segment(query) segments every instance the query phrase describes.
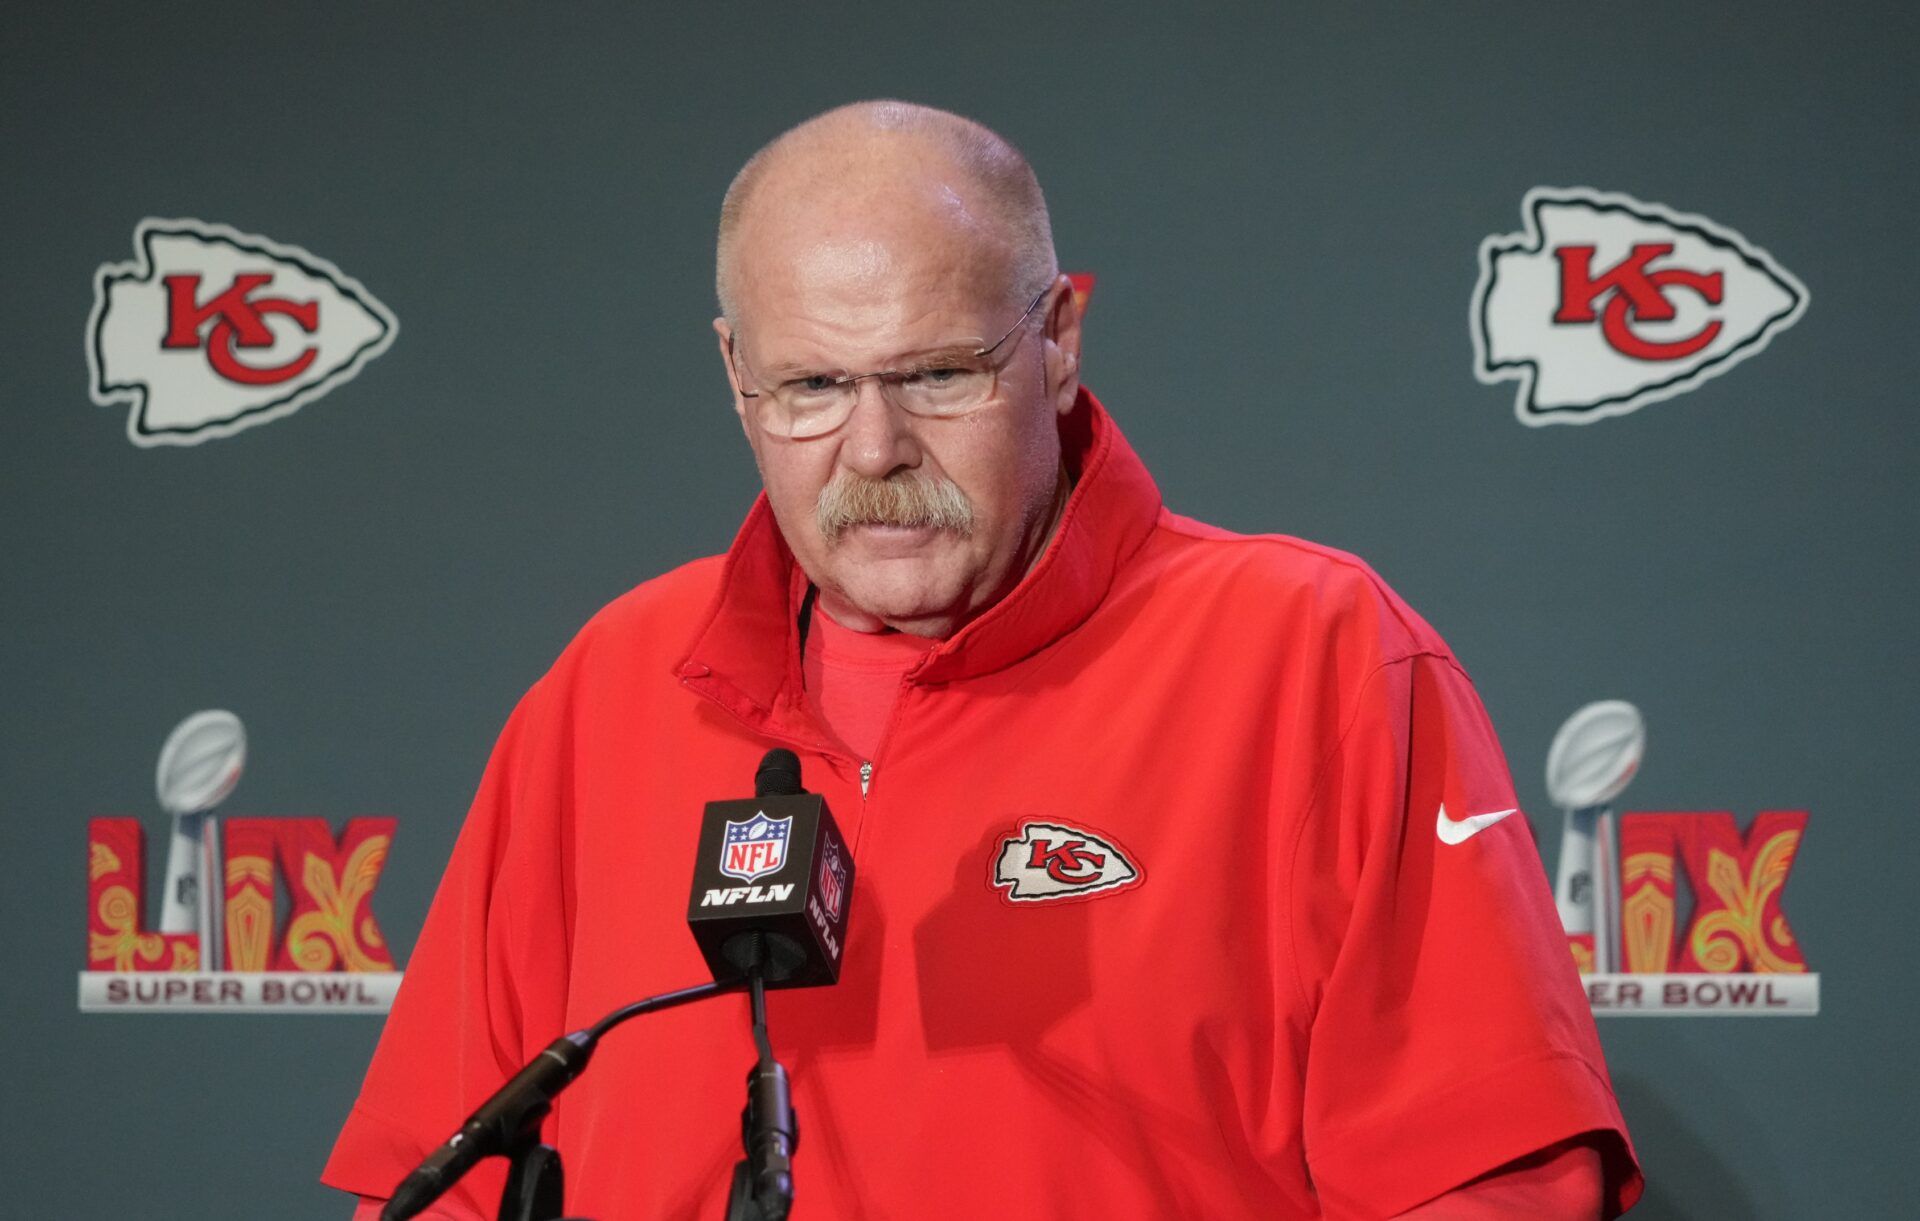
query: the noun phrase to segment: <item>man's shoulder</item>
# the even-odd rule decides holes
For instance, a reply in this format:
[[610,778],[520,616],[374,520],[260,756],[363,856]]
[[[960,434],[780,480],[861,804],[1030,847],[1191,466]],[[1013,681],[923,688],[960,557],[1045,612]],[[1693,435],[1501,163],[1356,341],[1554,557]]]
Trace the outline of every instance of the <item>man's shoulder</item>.
[[679,661],[704,617],[710,612],[722,578],[726,556],[716,555],[698,558],[641,583],[610,601],[587,620],[557,659],[547,679],[563,676],[572,680],[613,668],[627,673],[635,668],[665,672]]
[[1242,534],[1163,510],[1156,532],[1163,557],[1158,579],[1172,584],[1186,602],[1221,607],[1220,601],[1200,601],[1210,593],[1231,609],[1225,630],[1284,631],[1331,643],[1370,648],[1382,662],[1418,653],[1447,654],[1447,647],[1437,632],[1363,559],[1343,550],[1281,533]]
[[727,558],[723,553],[697,558],[639,584],[612,600],[590,618],[581,633],[625,634],[670,623],[682,623],[690,633],[701,616],[708,612],[718,591]]

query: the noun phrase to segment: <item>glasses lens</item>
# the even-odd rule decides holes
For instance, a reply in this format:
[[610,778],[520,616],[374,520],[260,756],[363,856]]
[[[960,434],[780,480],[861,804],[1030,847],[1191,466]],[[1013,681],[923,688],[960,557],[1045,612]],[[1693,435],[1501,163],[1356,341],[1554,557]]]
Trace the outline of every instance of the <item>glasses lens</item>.
[[990,398],[995,384],[994,368],[983,358],[966,357],[945,359],[934,365],[904,372],[890,387],[896,402],[908,412],[926,416],[945,416],[961,414],[976,408]]
[[857,391],[855,386],[825,377],[812,377],[784,383],[765,396],[767,409],[763,415],[763,425],[779,435],[802,438],[816,436],[833,430],[846,418]]

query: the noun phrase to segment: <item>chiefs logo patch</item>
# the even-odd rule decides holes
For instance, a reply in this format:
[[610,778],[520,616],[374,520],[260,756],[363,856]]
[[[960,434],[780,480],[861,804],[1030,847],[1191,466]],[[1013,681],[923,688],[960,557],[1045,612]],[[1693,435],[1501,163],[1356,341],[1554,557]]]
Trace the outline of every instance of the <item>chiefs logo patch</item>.
[[1486,238],[1479,251],[1480,272],[1470,308],[1476,379],[1486,384],[1517,381],[1515,412],[1524,424],[1589,423],[1682,394],[1757,354],[1803,315],[1810,295],[1795,277],[1740,234],[1702,217],[1680,213],[1621,194],[1578,188],[1534,188],[1521,204],[1527,231]]
[[1080,828],[1044,821],[1026,821],[998,841],[989,882],[1008,902],[1016,903],[1066,900],[1110,892],[1138,884],[1143,878],[1141,868],[1110,838]]
[[285,416],[349,380],[390,346],[398,330],[395,317],[356,280],[306,250],[199,220],[141,220],[134,233],[135,261],[99,267],[86,342],[92,400],[101,406],[126,405],[128,438],[138,446],[194,445]]

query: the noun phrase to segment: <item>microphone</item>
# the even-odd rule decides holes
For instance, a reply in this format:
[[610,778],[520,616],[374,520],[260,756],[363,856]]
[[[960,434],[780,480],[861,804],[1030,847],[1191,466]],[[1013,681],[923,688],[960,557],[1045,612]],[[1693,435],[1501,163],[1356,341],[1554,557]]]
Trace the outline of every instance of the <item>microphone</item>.
[[756,796],[804,795],[800,774],[800,761],[795,753],[782,747],[768,751],[756,770],[755,779]]
[[854,881],[853,858],[823,798],[801,789],[799,760],[790,750],[769,750],[757,770],[755,798],[707,803],[703,818],[688,908],[688,924],[716,980],[739,979],[758,967],[767,987],[796,987],[837,983]]
[[[756,771],[756,798],[709,803],[703,820],[688,921],[715,981],[653,996],[615,1010],[590,1027],[558,1038],[511,1078],[397,1186],[380,1214],[381,1221],[407,1221],[429,1206],[480,1161],[497,1154],[520,1160],[537,1149],[539,1125],[559,1093],[584,1071],[601,1037],[631,1018],[751,987],[758,1060],[748,1075],[749,1103],[741,1119],[748,1158],[736,1168],[734,1206],[756,1221],[783,1221],[793,1198],[791,1157],[798,1135],[786,1070],[774,1060],[766,1032],[765,987],[837,983],[854,876],[851,855],[823,799],[801,789],[799,759],[789,750],[771,750]],[[550,1156],[550,1191],[558,1199],[558,1157]]]
[[742,1141],[746,1157],[735,1166],[728,1206],[728,1221],[783,1221],[790,1213],[794,1190],[792,1157],[799,1137],[788,1072],[774,1057],[767,1032],[765,988],[837,983],[853,881],[852,857],[823,799],[802,789],[799,760],[791,750],[769,750],[757,770],[754,799],[710,803],[705,811],[689,904],[689,925],[717,980],[748,978],[758,1058],[747,1074],[747,1104],[742,1113]]
[[380,1215],[382,1221],[405,1221],[427,1207],[484,1158],[506,1153],[549,1111],[553,1099],[584,1070],[597,1042],[597,1031],[579,1031],[555,1040],[495,1093],[451,1136],[398,1185]]

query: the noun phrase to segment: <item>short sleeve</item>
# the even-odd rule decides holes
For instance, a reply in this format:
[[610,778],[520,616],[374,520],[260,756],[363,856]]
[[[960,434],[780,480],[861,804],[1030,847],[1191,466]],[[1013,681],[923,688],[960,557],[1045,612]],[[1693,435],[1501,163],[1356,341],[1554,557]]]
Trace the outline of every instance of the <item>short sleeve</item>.
[[[558,914],[561,903],[529,901],[554,877],[550,804],[537,798],[555,765],[541,748],[537,688],[515,710],[495,747],[432,903],[359,1094],[322,1175],[323,1183],[364,1196],[387,1198],[400,1180],[538,1049],[526,1048],[526,1031],[552,1035],[560,1015],[543,1011],[564,993],[566,939]],[[449,1215],[494,1216],[504,1181],[504,1165],[492,1158],[471,1171],[439,1205]]]
[[1574,1136],[1596,1134],[1607,1176],[1606,1216],[1616,1215],[1639,1197],[1640,1176],[1527,819],[1518,805],[1502,752],[1471,683],[1449,656],[1428,651],[1382,665],[1369,676],[1338,745],[1325,763],[1294,844],[1290,874],[1291,947],[1309,1021],[1302,1126],[1309,1170],[1328,1218],[1392,1216],[1520,1157]]

